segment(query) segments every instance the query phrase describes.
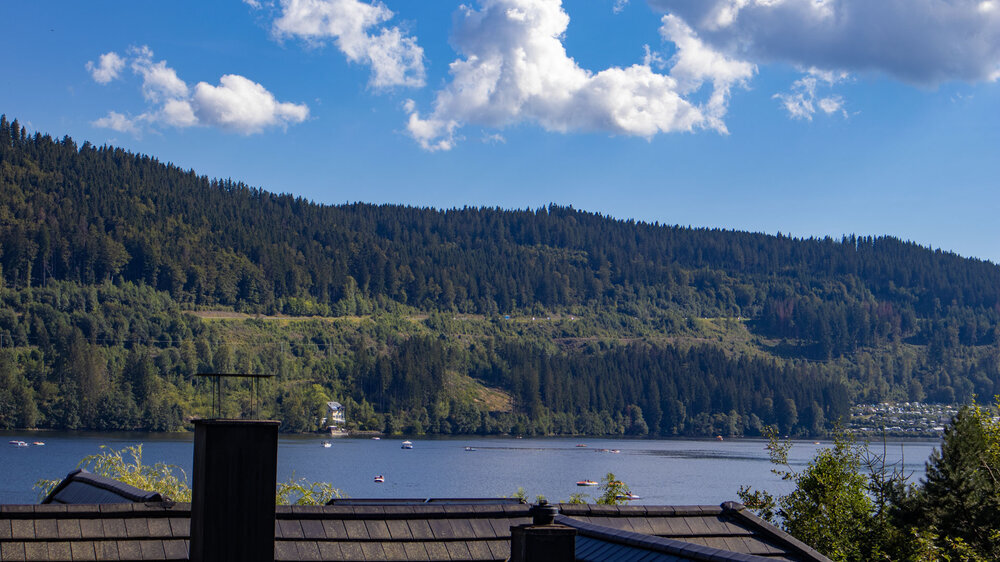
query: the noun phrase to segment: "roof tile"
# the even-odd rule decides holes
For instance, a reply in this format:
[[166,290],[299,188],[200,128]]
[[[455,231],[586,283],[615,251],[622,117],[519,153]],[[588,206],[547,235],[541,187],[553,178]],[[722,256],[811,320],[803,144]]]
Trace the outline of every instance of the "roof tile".
[[150,537],[148,523],[148,519],[144,518],[129,518],[124,520],[126,535],[129,538],[145,538]]
[[16,540],[21,539],[35,539],[35,528],[33,520],[14,520],[11,520],[12,534],[12,538]]
[[457,537],[464,539],[475,539],[477,535],[469,519],[466,519],[455,519],[451,520],[452,526]]
[[370,538],[378,540],[386,540],[391,539],[390,532],[385,521],[379,520],[364,521]]
[[119,519],[103,519],[104,537],[107,538],[125,538],[127,535],[124,519]]
[[6,562],[9,561],[15,561],[20,562],[25,560],[25,546],[23,542],[2,542],[0,545],[0,561]]
[[381,543],[363,542],[360,545],[366,561],[384,561],[387,559]]
[[188,550],[184,540],[176,539],[174,540],[167,540],[163,541],[164,554],[167,560],[187,560],[189,556]]
[[427,551],[423,543],[416,542],[414,543],[408,542],[402,544],[405,551],[407,560],[416,561],[425,561],[429,560]]
[[148,528],[150,536],[156,538],[167,538],[172,536],[169,519],[165,518],[157,517],[148,519]]
[[95,544],[96,560],[113,561],[118,561],[119,559],[117,544],[115,541],[97,541]]
[[48,542],[48,558],[45,560],[54,561],[71,561],[72,557],[69,542]]
[[486,542],[484,541],[468,541],[466,544],[470,552],[472,560],[488,560],[493,558],[492,554]]
[[80,519],[81,537],[87,539],[104,538],[103,526],[101,521],[97,519]]
[[127,540],[119,540],[117,543],[117,547],[119,559],[128,560],[137,560],[141,558],[141,553],[139,545],[137,541]]
[[162,540],[139,540],[138,542],[143,561],[144,560],[162,560],[166,559]]
[[444,545],[444,543],[436,542],[426,542],[422,544],[425,548],[429,559],[432,560],[446,561],[451,559],[447,549]]
[[446,542],[445,545],[452,560],[472,560],[472,555],[466,543],[464,542]]
[[176,538],[189,538],[190,534],[190,518],[182,518],[170,517],[169,522],[172,536]]
[[74,541],[70,543],[70,547],[72,558],[75,561],[79,560],[84,561],[92,561],[96,560],[96,554],[93,542],[89,541]]
[[38,543],[28,542],[23,545],[24,558],[22,559],[29,561],[45,561],[49,559],[48,548],[47,543]]
[[346,539],[348,536],[343,522],[339,520],[323,520],[322,523],[327,539]]
[[288,520],[282,519],[277,521],[278,527],[280,530],[280,537],[286,539],[300,539],[304,537],[303,531],[299,520]]
[[509,538],[512,534],[510,529],[512,525],[511,521],[507,519],[490,519],[489,522],[497,538]]
[[[80,523],[80,519],[67,519],[69,520],[59,519],[58,522],[58,536],[62,539],[79,539],[82,537]],[[36,526],[36,532],[37,530],[37,524]]]
[[274,544],[274,556],[275,560],[287,561],[290,560],[296,560],[297,556],[297,550],[294,543],[285,541],[276,540]]
[[34,538],[43,539],[53,539],[58,538],[58,522],[54,519],[40,519],[34,521]]
[[407,558],[405,550],[402,544],[397,542],[382,542],[381,544],[387,560],[392,561],[406,561]]
[[321,560],[320,552],[317,543],[314,541],[299,541],[295,543],[298,557],[299,560],[308,561]]
[[343,560],[360,561],[366,560],[359,543],[349,542],[344,542],[339,544],[343,555]]
[[412,538],[412,534],[406,521],[404,520],[387,520],[386,523],[390,536],[393,540],[408,539]]
[[486,542],[495,560],[506,560],[510,555],[510,541],[496,540]]
[[310,539],[326,539],[326,534],[322,521],[311,519],[305,519],[300,521],[300,522],[304,537]]
[[409,520],[408,523],[409,528],[414,539],[433,539],[434,535],[427,521],[425,520]]
[[339,543],[335,542],[324,541],[318,543],[321,559],[329,561],[337,561],[345,559]]
[[472,529],[474,538],[495,538],[496,534],[488,519],[470,519],[468,522]]
[[432,519],[427,521],[435,539],[446,539],[457,538],[457,533],[456,533],[451,520],[445,519]]
[[366,539],[370,538],[368,534],[367,529],[363,521],[356,521],[346,520],[344,523],[348,538],[352,540]]

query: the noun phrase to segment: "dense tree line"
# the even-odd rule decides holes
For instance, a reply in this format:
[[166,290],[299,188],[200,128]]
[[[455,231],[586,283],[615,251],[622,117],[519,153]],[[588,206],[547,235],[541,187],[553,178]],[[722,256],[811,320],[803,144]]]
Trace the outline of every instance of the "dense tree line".
[[[676,434],[745,434],[772,423],[791,433],[820,433],[858,401],[900,400],[963,401],[1000,392],[1000,267],[887,237],[806,239],[625,221],[554,205],[534,210],[471,208],[443,210],[368,204],[327,206],[225,180],[215,180],[122,149],[29,133],[15,120],[0,119],[0,426],[169,429],[183,426],[186,417],[205,410],[196,373],[236,369],[279,373],[266,406],[292,429],[314,428],[325,399],[345,402],[359,427],[417,432]],[[223,309],[253,313],[372,319],[359,324],[307,322],[281,330],[252,319],[241,324],[201,322],[182,310]],[[510,405],[488,404],[454,383],[461,376],[510,396]],[[586,317],[586,321],[528,325],[517,318]],[[247,337],[264,339],[266,347],[246,345]],[[416,325],[406,319],[419,313],[428,317]],[[453,318],[479,314],[464,325]]]

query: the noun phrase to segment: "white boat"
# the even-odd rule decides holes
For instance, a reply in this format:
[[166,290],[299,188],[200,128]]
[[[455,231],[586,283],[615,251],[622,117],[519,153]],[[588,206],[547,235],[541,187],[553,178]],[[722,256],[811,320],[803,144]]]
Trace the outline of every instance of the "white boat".
[[18,440],[13,440],[8,443],[17,447],[29,447],[29,445],[27,442]]
[[36,446],[44,446],[45,444],[44,442],[36,441],[32,443],[32,444]]
[[377,483],[384,483],[385,479],[383,475],[378,475],[374,477],[374,482]]
[[466,446],[464,450],[467,451],[476,451],[477,449],[473,447],[469,446]]
[[412,442],[407,440],[407,441],[402,442],[401,448],[406,449],[413,449],[413,444]]
[[333,445],[328,441],[324,441],[323,443],[322,441],[322,446],[325,448],[329,448]]

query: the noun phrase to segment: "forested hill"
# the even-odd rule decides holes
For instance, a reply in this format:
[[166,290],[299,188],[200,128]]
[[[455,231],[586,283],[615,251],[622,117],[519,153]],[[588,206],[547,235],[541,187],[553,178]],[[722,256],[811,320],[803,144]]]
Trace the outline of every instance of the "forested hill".
[[[40,339],[81,337],[105,358],[110,396],[120,391],[125,367],[111,357],[144,321],[135,318],[126,326],[72,317],[100,313],[94,304],[80,311],[43,296],[54,287],[65,293],[100,287],[109,303],[131,290],[163,300],[186,338],[222,341],[231,325],[207,327],[179,311],[221,309],[265,315],[343,317],[432,315],[419,329],[442,335],[432,320],[450,315],[475,315],[483,350],[470,345],[470,357],[442,359],[441,370],[460,374],[513,397],[511,416],[624,416],[631,405],[659,411],[653,433],[683,433],[690,412],[736,416],[745,428],[752,412],[760,420],[777,419],[775,399],[804,400],[823,424],[843,413],[846,402],[873,399],[962,400],[998,392],[995,348],[1000,346],[1000,267],[885,236],[808,239],[622,221],[557,205],[531,211],[472,208],[444,210],[365,204],[326,206],[225,180],[215,180],[122,149],[33,134],[3,117],[0,122],[0,272],[8,312],[0,318],[0,335],[17,348],[38,348]],[[719,387],[705,388],[712,396],[697,400],[678,387],[654,406],[648,394],[653,380],[659,393],[704,361],[711,354],[719,372],[738,371],[737,361],[759,361],[768,381],[756,404],[715,403]],[[644,374],[612,370],[604,384],[630,377],[633,395],[553,397],[575,377],[592,377],[581,358],[594,353],[607,362],[626,347],[645,361],[660,361]],[[318,384],[325,395],[372,403],[363,361],[342,358],[355,342],[323,349],[341,354],[335,374],[296,374]],[[428,389],[423,397],[401,399],[414,384],[428,385],[432,375],[420,372],[408,382],[379,382],[378,416],[414,417],[441,400],[460,406],[463,400]],[[583,328],[539,328],[529,334],[492,334],[506,317],[580,318]],[[371,361],[388,360],[418,337],[401,329],[402,337],[374,336]],[[58,337],[51,326],[36,327],[42,305],[65,317],[66,333]],[[40,403],[42,380],[30,380],[23,355],[10,366]],[[520,362],[553,375],[549,385],[510,374]],[[48,379],[66,346],[56,346],[37,360]],[[198,364],[162,366],[184,380],[187,371],[213,367],[209,357]],[[797,381],[817,380],[815,390],[795,397]],[[159,357],[177,341],[149,349],[143,357]],[[144,400],[130,384],[134,406],[141,414]],[[392,384],[401,401],[386,403],[385,395]],[[181,395],[173,403],[186,416],[189,405]],[[678,410],[672,422],[662,421],[668,409]]]

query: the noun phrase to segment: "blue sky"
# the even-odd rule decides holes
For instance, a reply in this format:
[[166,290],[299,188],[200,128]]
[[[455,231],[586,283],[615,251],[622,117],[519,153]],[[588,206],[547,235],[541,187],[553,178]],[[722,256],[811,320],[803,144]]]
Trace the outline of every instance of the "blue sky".
[[311,0],[127,3],[96,0],[85,2],[4,2],[0,8],[6,26],[0,36],[0,110],[33,130],[125,147],[198,172],[331,204],[358,201],[438,207],[487,206],[522,208],[557,203],[621,218],[802,236],[887,234],[966,255],[1000,262],[1000,0],[500,0],[383,0]]

